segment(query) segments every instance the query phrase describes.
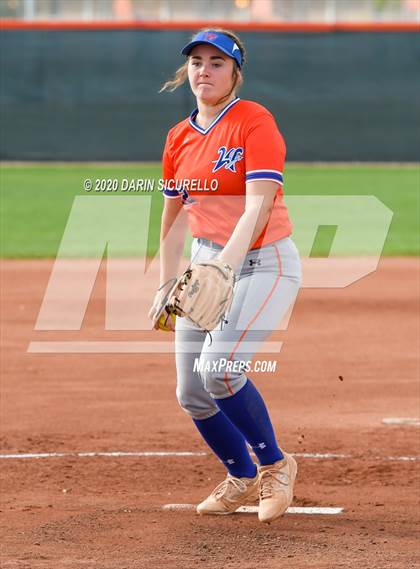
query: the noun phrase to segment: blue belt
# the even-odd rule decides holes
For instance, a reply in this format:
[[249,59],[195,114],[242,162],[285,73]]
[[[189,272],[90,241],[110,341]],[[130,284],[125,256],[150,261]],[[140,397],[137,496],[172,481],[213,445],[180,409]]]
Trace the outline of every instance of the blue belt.
[[221,250],[225,247],[213,241],[209,240],[205,238],[198,238],[197,240],[199,244],[213,249]]

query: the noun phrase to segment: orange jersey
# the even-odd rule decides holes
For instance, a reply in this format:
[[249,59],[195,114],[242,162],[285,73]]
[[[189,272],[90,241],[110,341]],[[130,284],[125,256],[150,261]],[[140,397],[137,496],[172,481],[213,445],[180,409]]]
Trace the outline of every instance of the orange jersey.
[[247,181],[270,180],[279,184],[270,218],[265,228],[251,248],[257,248],[291,235],[292,227],[283,198],[283,169],[286,152],[286,146],[273,117],[269,111],[257,103],[236,98],[224,108],[208,128],[204,130],[194,122],[197,109],[186,119],[174,126],[168,133],[163,156],[164,197],[171,199],[180,199],[187,210],[190,229],[193,236],[205,238],[225,246],[244,210]]

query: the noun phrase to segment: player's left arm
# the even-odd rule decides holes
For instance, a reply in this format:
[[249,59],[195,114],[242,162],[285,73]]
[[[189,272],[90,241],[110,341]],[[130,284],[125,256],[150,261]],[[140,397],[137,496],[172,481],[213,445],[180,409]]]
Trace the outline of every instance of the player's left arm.
[[283,182],[283,169],[286,153],[286,146],[284,140],[279,131],[273,116],[268,111],[258,112],[251,116],[245,127],[244,141],[245,177],[246,195],[245,208],[228,242],[219,257],[235,269],[240,266],[246,254],[260,236],[266,226],[273,208],[276,195]]
[[229,240],[224,248],[218,256],[218,259],[228,264],[235,270],[241,263],[248,251],[261,234],[268,222],[274,203],[279,184],[275,181],[259,180],[246,183],[246,194],[245,209],[236,226]]

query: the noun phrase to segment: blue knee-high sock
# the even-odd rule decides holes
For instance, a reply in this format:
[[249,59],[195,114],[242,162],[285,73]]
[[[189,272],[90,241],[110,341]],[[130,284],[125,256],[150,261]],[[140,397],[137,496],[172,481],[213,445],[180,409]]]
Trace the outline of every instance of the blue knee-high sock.
[[231,475],[239,478],[244,477],[254,478],[256,474],[256,466],[250,456],[245,439],[243,436],[227,417],[221,411],[207,419],[202,420],[192,419],[204,439],[213,451],[223,463]]
[[265,403],[260,394],[251,381],[249,379],[241,390],[232,396],[222,399],[216,399],[215,401],[218,406],[243,435],[251,446],[253,450],[258,458],[261,465],[269,465],[285,457],[282,453],[277,444],[274,432]]

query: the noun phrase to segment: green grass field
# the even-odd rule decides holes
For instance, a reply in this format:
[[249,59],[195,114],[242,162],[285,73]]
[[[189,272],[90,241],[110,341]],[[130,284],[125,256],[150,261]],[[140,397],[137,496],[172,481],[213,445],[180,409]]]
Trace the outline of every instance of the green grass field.
[[[1,192],[1,256],[5,258],[39,258],[56,256],[75,196],[97,196],[99,217],[102,203],[112,193],[86,192],[83,187],[83,181],[87,178],[134,179],[161,178],[160,164],[116,165],[40,164],[36,165],[2,165],[0,178]],[[419,255],[419,221],[420,183],[419,168],[415,166],[381,165],[305,165],[289,164],[285,173],[285,196],[294,196],[375,196],[394,213],[383,251],[384,255]],[[369,231],[365,231],[366,220],[343,202],[340,220],[344,219],[351,229],[351,237],[341,253],[353,255],[369,254]],[[148,193],[122,193],[118,191],[111,195],[132,195],[152,197],[151,225],[149,231],[148,254],[154,254],[158,247],[160,215],[163,197],[159,191]],[[310,252],[312,256],[327,256],[336,230],[333,222],[322,222]],[[305,232],[304,222],[299,215],[299,206],[290,207],[295,226],[294,237],[298,245]],[[320,200],[315,198],[313,207],[309,204],[305,215],[314,223],[317,219],[316,205]],[[132,245],[118,251],[122,255],[144,254]]]

